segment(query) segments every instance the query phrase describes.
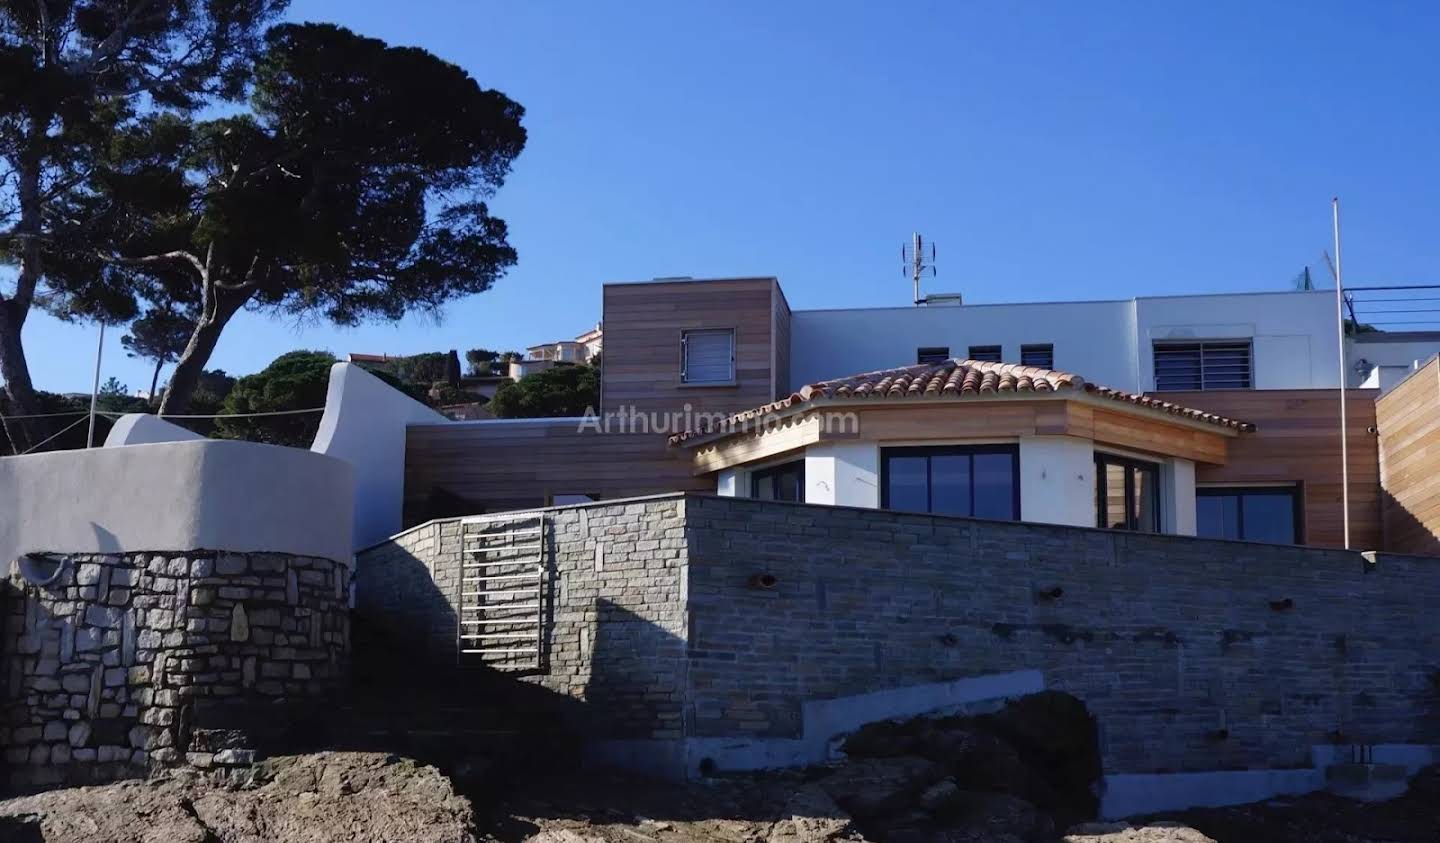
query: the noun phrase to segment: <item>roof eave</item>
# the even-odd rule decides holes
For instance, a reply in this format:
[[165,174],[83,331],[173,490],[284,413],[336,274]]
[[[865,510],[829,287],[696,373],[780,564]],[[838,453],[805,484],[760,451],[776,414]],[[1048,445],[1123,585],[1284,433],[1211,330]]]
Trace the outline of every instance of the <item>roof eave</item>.
[[1236,424],[1198,419],[1131,401],[1096,393],[1084,388],[1066,388],[1035,392],[991,391],[954,394],[934,394],[864,397],[829,397],[819,394],[811,398],[739,421],[731,429],[712,431],[672,443],[670,447],[693,448],[731,436],[755,431],[747,429],[760,419],[788,417],[820,408],[857,407],[890,405],[952,403],[991,403],[1025,401],[1075,400],[1088,405],[1127,413],[1203,432],[1217,433],[1231,438],[1256,430],[1253,424],[1233,420]]

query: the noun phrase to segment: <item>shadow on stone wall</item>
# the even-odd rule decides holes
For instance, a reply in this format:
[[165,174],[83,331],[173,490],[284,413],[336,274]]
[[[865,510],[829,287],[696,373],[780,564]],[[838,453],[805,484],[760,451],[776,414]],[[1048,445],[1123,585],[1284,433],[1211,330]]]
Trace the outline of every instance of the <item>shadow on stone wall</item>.
[[[6,724],[5,736],[7,746],[9,741],[8,725],[16,715],[12,708],[20,691],[19,683],[21,675],[18,666],[12,662],[17,656],[13,653],[15,637],[11,633],[11,617],[23,617],[23,593],[8,579],[0,578],[0,687],[4,692],[4,709],[0,709],[0,723]],[[8,753],[0,753],[0,782],[10,781],[12,764]],[[10,832],[4,825],[0,825],[0,831]],[[6,839],[0,834],[0,839]]]

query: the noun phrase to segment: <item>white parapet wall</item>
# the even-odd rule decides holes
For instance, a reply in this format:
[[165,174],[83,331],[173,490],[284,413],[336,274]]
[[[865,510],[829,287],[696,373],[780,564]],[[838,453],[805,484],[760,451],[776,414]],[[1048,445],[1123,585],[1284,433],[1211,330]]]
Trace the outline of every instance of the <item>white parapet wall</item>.
[[46,453],[0,458],[0,499],[8,503],[0,513],[0,561],[6,562],[28,553],[102,553],[187,551],[203,549],[239,552],[275,552],[320,557],[347,563],[351,560],[356,471],[342,460],[299,449],[236,441],[202,439]]
[[[340,361],[330,369],[325,408],[310,451],[346,462],[353,468],[353,513],[347,521],[353,531],[351,551],[376,543],[400,530],[402,521],[406,433],[409,424],[445,424],[453,422],[354,364]],[[106,440],[106,448],[205,439],[199,435],[149,414],[131,414],[119,418]]]

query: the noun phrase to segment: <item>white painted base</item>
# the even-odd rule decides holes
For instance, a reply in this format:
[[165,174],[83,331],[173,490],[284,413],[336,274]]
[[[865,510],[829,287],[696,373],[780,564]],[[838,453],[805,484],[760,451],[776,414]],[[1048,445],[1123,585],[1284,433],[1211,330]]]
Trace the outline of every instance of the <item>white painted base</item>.
[[[1161,774],[1114,774],[1105,776],[1101,812],[1105,820],[1196,807],[1218,807],[1251,803],[1285,795],[1301,795],[1327,789],[1326,767],[1353,762],[1351,746],[1318,745],[1311,747],[1312,768]],[[1426,766],[1440,762],[1440,746],[1400,744],[1385,744],[1368,747],[1369,764],[1404,766],[1408,778]]]
[[[1405,767],[1408,774],[1412,776],[1423,768],[1440,762],[1440,746],[1413,744],[1379,744],[1368,747],[1368,754],[1365,760],[1370,763],[1399,765]],[[1311,759],[1315,767],[1322,769],[1329,766],[1357,761],[1349,745],[1317,745],[1311,747]]]
[[1261,801],[1282,795],[1301,795],[1323,789],[1325,784],[1324,771],[1317,769],[1283,769],[1161,774],[1112,774],[1104,777],[1100,816],[1105,819],[1121,819],[1133,816],[1194,807],[1217,807]]

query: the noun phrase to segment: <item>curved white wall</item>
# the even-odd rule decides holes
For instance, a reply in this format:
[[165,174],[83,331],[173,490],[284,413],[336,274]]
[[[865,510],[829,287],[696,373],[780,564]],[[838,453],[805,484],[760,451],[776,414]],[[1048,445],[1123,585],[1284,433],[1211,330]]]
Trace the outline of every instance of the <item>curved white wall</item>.
[[311,451],[345,460],[355,468],[355,492],[353,500],[353,547],[359,549],[380,541],[400,531],[403,505],[406,429],[409,424],[448,424],[450,420],[392,387],[355,364],[342,362],[334,365],[331,370],[324,413]]
[[280,552],[323,557],[348,563],[353,554],[352,527],[355,473],[345,461],[298,449],[245,442],[205,439],[35,454],[0,459],[0,499],[8,504],[0,516],[0,562],[28,552],[113,553],[128,551],[187,551],[201,549],[243,552]]

